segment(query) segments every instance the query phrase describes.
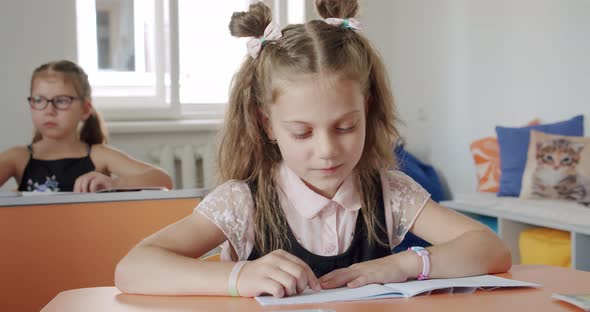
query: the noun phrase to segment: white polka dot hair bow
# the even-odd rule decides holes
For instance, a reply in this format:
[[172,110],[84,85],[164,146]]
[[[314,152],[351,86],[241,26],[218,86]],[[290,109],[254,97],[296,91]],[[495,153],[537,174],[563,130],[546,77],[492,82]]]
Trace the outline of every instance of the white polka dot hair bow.
[[248,52],[251,57],[255,59],[259,54],[261,49],[264,42],[272,40],[276,40],[282,37],[282,33],[279,25],[275,22],[271,22],[264,30],[264,34],[260,37],[255,38],[251,39],[247,42],[247,46]]

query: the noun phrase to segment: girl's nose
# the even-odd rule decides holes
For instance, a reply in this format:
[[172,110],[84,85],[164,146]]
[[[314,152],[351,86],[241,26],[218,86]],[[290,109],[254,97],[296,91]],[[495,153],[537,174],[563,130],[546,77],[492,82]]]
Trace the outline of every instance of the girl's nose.
[[319,134],[316,147],[318,152],[319,157],[322,159],[331,159],[335,157],[338,153],[338,146],[337,141],[335,135],[328,133]]
[[48,103],[48,104],[43,111],[45,115],[52,115],[52,116],[57,114],[57,110],[53,104],[54,103]]

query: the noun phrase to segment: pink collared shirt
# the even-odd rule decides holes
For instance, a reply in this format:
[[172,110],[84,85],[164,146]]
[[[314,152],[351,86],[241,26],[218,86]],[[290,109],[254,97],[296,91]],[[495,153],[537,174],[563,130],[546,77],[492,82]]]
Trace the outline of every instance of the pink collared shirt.
[[[354,182],[354,176],[347,177],[332,199],[327,198],[314,192],[286,165],[282,163],[277,176],[279,200],[289,226],[300,244],[310,252],[323,256],[331,256],[343,253],[351,244],[358,214],[361,205],[360,194]],[[222,246],[221,260],[247,260],[254,244],[254,205],[250,190],[247,184],[241,181],[228,181],[215,189],[202,200],[195,210],[208,218],[222,230],[228,239]],[[404,173],[395,170],[382,172],[381,177],[386,223],[390,247],[392,248],[399,244],[430,197],[422,187]],[[238,258],[231,257],[231,246]]]

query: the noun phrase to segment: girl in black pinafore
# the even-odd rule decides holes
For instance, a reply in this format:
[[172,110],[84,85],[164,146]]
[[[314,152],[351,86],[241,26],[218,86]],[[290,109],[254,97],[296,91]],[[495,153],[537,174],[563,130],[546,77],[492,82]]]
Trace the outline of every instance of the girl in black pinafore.
[[171,179],[165,172],[153,166],[133,158],[107,145],[107,139],[101,119],[91,104],[91,89],[87,74],[75,63],[63,60],[44,64],[34,70],[31,80],[30,95],[27,100],[30,107],[31,117],[35,130],[35,134],[31,144],[26,146],[16,146],[0,154],[0,187],[10,178],[14,177],[19,185],[18,191],[41,192],[92,192],[104,189],[130,187],[172,187]]

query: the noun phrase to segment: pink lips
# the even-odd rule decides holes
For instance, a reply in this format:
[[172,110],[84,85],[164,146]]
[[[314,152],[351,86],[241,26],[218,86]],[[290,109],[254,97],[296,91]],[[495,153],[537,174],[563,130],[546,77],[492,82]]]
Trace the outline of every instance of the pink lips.
[[336,172],[342,165],[338,165],[336,166],[327,168],[317,169],[323,173],[328,174],[332,174]]
[[47,122],[43,123],[43,126],[46,128],[53,128],[57,127],[57,123],[53,122]]

